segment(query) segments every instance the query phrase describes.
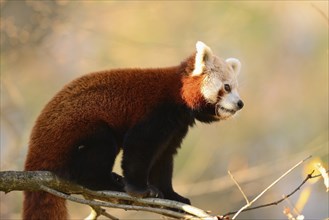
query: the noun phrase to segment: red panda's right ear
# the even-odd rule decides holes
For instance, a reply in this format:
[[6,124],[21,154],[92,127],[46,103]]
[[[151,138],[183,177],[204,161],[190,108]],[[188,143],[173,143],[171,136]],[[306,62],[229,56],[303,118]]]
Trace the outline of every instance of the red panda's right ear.
[[199,40],[196,44],[196,53],[195,58],[194,69],[192,73],[192,76],[197,76],[202,74],[206,65],[207,62],[213,55],[211,50],[207,45],[200,41]]

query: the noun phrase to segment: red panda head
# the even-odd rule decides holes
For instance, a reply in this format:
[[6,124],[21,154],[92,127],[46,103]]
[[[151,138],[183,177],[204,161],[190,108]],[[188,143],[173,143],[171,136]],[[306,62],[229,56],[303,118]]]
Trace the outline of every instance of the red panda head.
[[183,81],[183,87],[182,94],[185,101],[191,108],[198,111],[202,111],[203,109],[207,109],[208,113],[213,115],[214,118],[221,119],[226,119],[232,116],[243,107],[243,103],[240,98],[237,90],[238,86],[237,77],[240,71],[241,65],[240,61],[235,58],[229,58],[224,60],[214,55],[209,47],[202,42],[196,42],[196,53],[194,59],[194,64],[193,69]]

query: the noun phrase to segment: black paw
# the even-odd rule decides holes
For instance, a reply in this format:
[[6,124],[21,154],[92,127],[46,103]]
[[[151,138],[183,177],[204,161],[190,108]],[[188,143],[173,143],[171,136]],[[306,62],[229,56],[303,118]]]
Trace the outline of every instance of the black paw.
[[152,185],[149,185],[150,193],[151,194],[147,197],[158,198],[164,198],[164,195],[163,194],[159,189]]
[[127,194],[128,194],[131,196],[139,198],[144,198],[148,197],[157,198],[163,198],[163,196],[162,192],[157,189],[156,187],[152,186],[148,186],[144,188],[135,186],[131,184],[127,183],[125,183],[125,187],[124,188]]
[[123,177],[118,174],[114,172],[111,173],[112,180],[112,184],[116,191],[124,192],[124,184]]
[[172,192],[168,194],[164,197],[167,199],[172,200],[183,203],[190,205],[191,205],[191,203],[189,199],[182,196],[175,192]]

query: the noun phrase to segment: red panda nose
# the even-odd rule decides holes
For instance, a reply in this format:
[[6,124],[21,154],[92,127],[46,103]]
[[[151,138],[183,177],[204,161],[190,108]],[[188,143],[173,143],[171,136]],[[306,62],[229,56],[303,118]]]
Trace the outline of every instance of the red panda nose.
[[239,110],[243,108],[244,104],[242,101],[243,100],[239,100],[237,103],[238,108]]

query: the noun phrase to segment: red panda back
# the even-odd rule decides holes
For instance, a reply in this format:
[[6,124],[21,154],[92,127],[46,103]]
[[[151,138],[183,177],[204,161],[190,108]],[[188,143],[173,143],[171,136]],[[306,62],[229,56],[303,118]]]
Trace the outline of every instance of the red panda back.
[[181,82],[181,76],[178,67],[164,69],[125,69],[99,72],[90,74],[73,81],[66,86],[47,104],[38,118],[32,132],[30,139],[29,153],[26,162],[26,170],[34,170],[38,169],[53,170],[63,165],[63,161],[67,159],[68,148],[73,145],[76,140],[87,135],[100,121],[104,121],[115,130],[120,131],[124,131],[135,124],[148,114],[155,106],[164,101],[173,102],[179,102]]

